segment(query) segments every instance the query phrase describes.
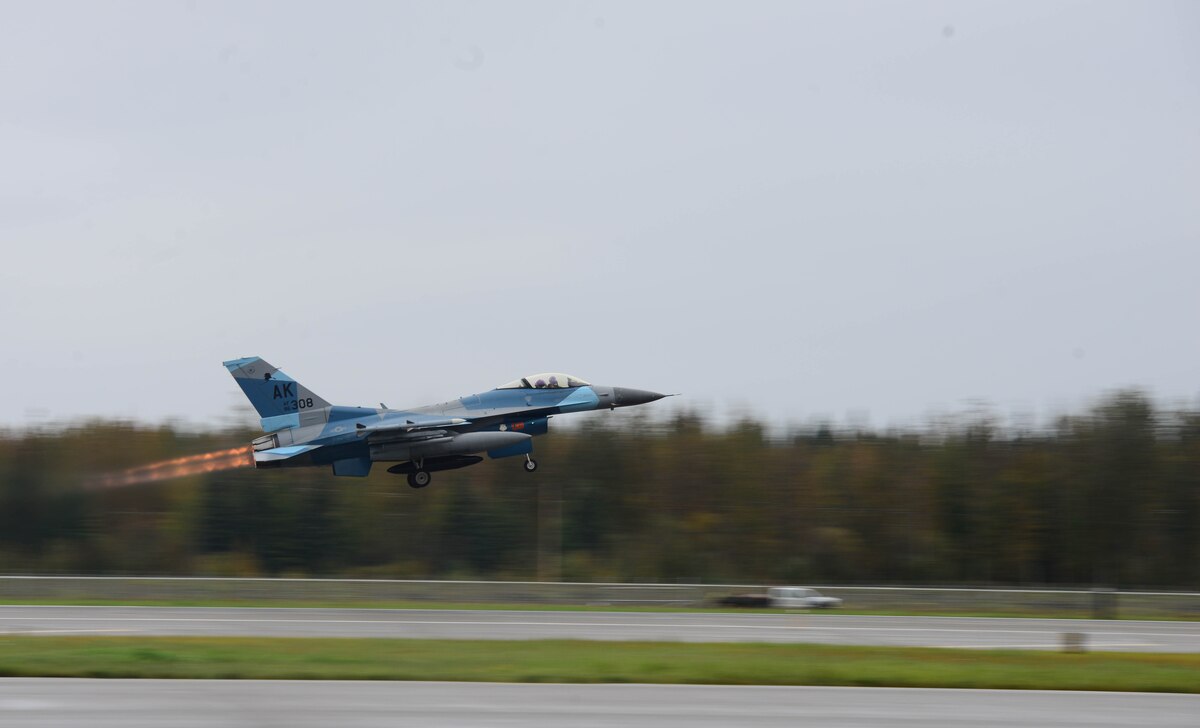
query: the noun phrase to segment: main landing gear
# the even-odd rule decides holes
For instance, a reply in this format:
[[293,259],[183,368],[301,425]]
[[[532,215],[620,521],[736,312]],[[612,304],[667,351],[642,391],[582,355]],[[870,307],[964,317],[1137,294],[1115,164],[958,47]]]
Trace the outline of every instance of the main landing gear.
[[[389,472],[398,473],[406,471],[407,484],[414,489],[426,488],[432,481],[431,470],[451,469],[455,467],[464,467],[483,459],[478,457],[473,457],[467,462],[457,463],[447,468],[447,462],[443,459],[435,459],[427,465],[426,460],[416,460],[389,468]],[[538,463],[526,453],[526,459],[522,465],[524,470],[529,473],[535,472],[538,468]]]
[[423,468],[423,461],[418,461],[413,463],[416,469],[407,474],[407,481],[409,486],[415,489],[423,488],[429,485],[431,481],[431,473]]

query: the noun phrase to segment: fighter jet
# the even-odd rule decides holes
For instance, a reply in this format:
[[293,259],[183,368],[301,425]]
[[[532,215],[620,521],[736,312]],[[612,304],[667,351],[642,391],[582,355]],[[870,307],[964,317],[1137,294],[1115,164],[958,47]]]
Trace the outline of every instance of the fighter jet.
[[265,434],[250,443],[256,468],[331,466],[334,476],[367,477],[374,462],[394,462],[387,472],[406,475],[410,487],[422,488],[430,484],[432,472],[466,467],[483,461],[482,452],[492,459],[524,455],[524,471],[535,472],[538,466],[532,454],[532,437],[548,432],[548,418],[557,414],[632,406],[656,401],[667,395],[645,390],[593,385],[577,377],[560,373],[540,373],[521,378],[487,391],[447,402],[402,410],[333,405],[258,356],[223,362],[259,414]]

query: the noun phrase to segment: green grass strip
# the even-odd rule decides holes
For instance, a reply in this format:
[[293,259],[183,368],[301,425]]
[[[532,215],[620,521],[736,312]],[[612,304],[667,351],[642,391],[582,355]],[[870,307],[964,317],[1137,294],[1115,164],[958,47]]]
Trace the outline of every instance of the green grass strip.
[[1200,654],[1059,653],[1027,651],[998,651],[805,645],[560,641],[487,641],[367,639],[25,636],[0,636],[0,676],[47,676],[126,678],[325,679],[415,680],[592,683],[651,683],[878,686],[1174,692],[1200,693]]

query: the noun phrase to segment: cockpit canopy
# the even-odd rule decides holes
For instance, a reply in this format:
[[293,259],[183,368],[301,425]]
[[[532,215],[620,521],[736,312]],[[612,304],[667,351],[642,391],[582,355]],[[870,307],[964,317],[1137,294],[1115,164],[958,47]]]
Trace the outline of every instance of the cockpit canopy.
[[502,385],[496,389],[547,389],[570,388],[589,386],[590,383],[577,377],[561,373],[548,372],[530,375]]

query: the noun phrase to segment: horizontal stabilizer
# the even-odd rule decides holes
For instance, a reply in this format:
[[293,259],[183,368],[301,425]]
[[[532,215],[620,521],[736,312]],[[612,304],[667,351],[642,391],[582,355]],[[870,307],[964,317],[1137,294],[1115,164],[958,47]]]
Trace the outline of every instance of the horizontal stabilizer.
[[321,447],[317,445],[300,445],[296,446],[288,446],[253,452],[254,458],[256,463],[267,462],[275,462],[290,459]]

